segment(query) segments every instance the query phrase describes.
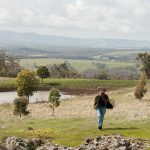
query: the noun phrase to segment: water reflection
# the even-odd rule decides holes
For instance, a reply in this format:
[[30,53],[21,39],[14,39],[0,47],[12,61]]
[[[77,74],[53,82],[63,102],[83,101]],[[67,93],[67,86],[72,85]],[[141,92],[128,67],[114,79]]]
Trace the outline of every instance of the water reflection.
[[[0,103],[12,103],[15,98],[18,97],[17,94],[17,92],[15,91],[11,91],[13,92],[0,92]],[[39,92],[35,92],[34,95],[30,97],[30,101],[31,103],[33,102],[48,101],[49,91],[37,91]],[[75,97],[72,95],[68,95],[64,93],[61,93],[61,97],[60,99],[62,100],[70,98],[71,98]]]

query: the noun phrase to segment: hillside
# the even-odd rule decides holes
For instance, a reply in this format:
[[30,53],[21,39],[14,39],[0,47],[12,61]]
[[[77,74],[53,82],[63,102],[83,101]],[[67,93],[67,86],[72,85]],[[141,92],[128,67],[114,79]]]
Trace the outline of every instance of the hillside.
[[1,30],[0,33],[0,42],[1,46],[16,45],[25,46],[29,46],[33,45],[35,46],[42,45],[53,46],[72,47],[76,47],[97,48],[137,48],[150,48],[150,41],[139,41],[135,40],[119,39],[109,39],[103,38],[87,39],[79,38],[65,37],[50,35],[42,35],[34,33],[22,33],[10,31]]
[[[77,38],[65,37],[50,35],[42,35],[34,33],[22,33],[10,31],[0,30],[0,49],[6,49],[8,53],[12,53],[18,56],[23,57],[27,56],[30,57],[43,57],[72,58],[80,58],[84,59],[93,58],[104,53],[111,52],[115,50],[119,51],[119,52],[123,51],[127,51],[131,50],[136,51],[141,51],[150,50],[150,42],[148,41],[138,41],[134,40],[118,39],[109,39],[103,38],[89,39]],[[66,52],[68,53],[63,53]]]
[[134,88],[127,88],[121,90],[111,91],[108,93],[111,99],[115,100],[115,106],[114,110],[108,110],[106,114],[104,125],[104,130],[100,132],[97,128],[97,116],[95,111],[93,108],[93,103],[95,95],[87,96],[78,96],[71,99],[66,100],[62,101],[60,106],[56,110],[55,117],[51,117],[51,109],[47,103],[34,104],[30,104],[29,107],[30,112],[29,116],[20,118],[12,115],[13,108],[11,104],[6,104],[0,105],[0,123],[0,140],[4,137],[14,135],[24,137],[37,137],[50,139],[54,143],[60,144],[68,146],[77,146],[81,144],[88,137],[94,137],[98,135],[108,135],[116,133],[124,135],[130,137],[134,137],[144,139],[150,139],[149,128],[150,130],[149,121],[150,114],[149,105],[150,101],[149,99],[150,95],[149,91],[142,101],[139,101],[134,98]]

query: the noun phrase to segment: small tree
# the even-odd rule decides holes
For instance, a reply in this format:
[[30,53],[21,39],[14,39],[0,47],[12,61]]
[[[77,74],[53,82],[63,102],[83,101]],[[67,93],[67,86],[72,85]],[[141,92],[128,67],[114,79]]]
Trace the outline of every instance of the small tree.
[[17,74],[17,90],[18,96],[26,96],[28,100],[29,103],[29,96],[32,96],[35,91],[37,91],[37,90],[39,86],[39,79],[33,71],[26,70],[22,70],[21,72]]
[[148,90],[145,89],[147,77],[147,75],[145,71],[142,71],[140,78],[140,79],[137,84],[136,87],[135,93],[135,97],[138,99],[142,99],[142,98],[146,92]]
[[27,109],[28,101],[26,97],[17,97],[19,98],[15,98],[13,102],[14,106],[14,109],[13,114],[15,115],[19,115],[21,117],[23,115],[28,115],[29,114],[29,110],[28,112]]
[[46,66],[42,66],[40,67],[39,67],[37,71],[37,75],[42,79],[42,84],[43,82],[43,78],[47,78],[49,76],[49,72],[47,67]]
[[52,107],[52,114],[54,117],[54,112],[56,106],[57,108],[60,104],[60,101],[59,100],[61,96],[58,89],[53,87],[50,92],[49,97],[50,106]]
[[142,98],[146,92],[147,90],[145,88],[147,79],[150,79],[150,53],[146,53],[148,52],[144,53],[139,53],[137,59],[141,61],[142,65],[141,74],[140,79],[136,86],[135,97],[138,99],[142,99]]
[[141,61],[142,65],[142,69],[146,72],[148,80],[149,78],[150,80],[150,53],[146,53],[148,52],[144,53],[139,53],[137,59]]

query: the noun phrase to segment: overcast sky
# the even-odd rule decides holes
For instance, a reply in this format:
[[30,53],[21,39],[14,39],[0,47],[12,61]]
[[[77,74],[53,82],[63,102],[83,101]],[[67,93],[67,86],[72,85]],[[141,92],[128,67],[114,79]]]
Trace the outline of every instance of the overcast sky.
[[34,32],[42,34],[60,35],[62,36],[79,37],[94,38],[98,37],[117,38],[136,39],[143,40],[150,40],[150,0],[0,0],[0,30],[10,30],[22,32]]

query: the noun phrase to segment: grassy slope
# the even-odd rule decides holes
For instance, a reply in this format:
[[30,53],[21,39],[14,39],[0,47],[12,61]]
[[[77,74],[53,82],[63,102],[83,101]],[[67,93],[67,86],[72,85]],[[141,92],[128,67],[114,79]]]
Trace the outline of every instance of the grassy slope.
[[[100,135],[109,134],[122,134],[126,136],[140,138],[145,139],[149,139],[150,141],[150,134],[148,131],[150,130],[150,126],[149,125],[150,121],[142,121],[144,122],[138,121],[132,121],[134,122],[125,121],[110,119],[106,118],[104,131],[101,131],[97,130],[97,121],[91,118],[71,118],[69,119],[51,119],[45,120],[29,119],[25,119],[21,121],[16,121],[18,122],[17,124],[5,129],[0,129],[0,139],[4,138],[6,136],[14,136],[12,135],[27,137],[39,137],[52,138],[54,143],[60,144],[68,146],[77,146],[83,143],[84,140],[89,137],[92,137]],[[27,130],[27,127],[31,127],[35,129],[32,131]]]
[[7,88],[5,89],[10,88],[15,88],[16,86],[16,82],[15,78],[10,78],[0,77],[0,88],[3,89]]
[[[93,137],[99,135],[118,133],[128,136],[132,137],[136,137],[144,139],[150,139],[150,132],[148,132],[150,129],[150,117],[149,102],[150,92],[146,95],[142,102],[134,99],[133,88],[127,88],[120,90],[114,91],[110,91],[109,94],[111,98],[116,100],[116,106],[114,110],[107,111],[105,120],[104,125],[104,131],[97,130],[97,119],[95,110],[93,110],[93,102],[94,96],[82,96],[76,97],[71,100],[61,102],[60,107],[56,109],[56,116],[54,117],[51,116],[51,110],[47,104],[30,104],[29,107],[31,114],[27,117],[20,118],[12,115],[12,105],[0,105],[0,139],[6,136],[14,135],[26,137],[34,136],[41,137],[51,137],[53,142],[56,143],[65,145],[70,146],[77,146],[83,142],[87,137]],[[27,130],[28,127],[31,127],[35,130],[31,131]]]
[[131,87],[135,85],[136,83],[136,81],[130,80],[105,80],[89,79],[45,79],[44,82],[46,84],[55,85],[59,87],[73,88],[78,89],[82,88],[89,89],[95,89],[99,86],[103,86],[110,89],[117,89],[123,87],[121,88],[127,87]]
[[[57,86],[61,88],[65,88],[80,89],[95,89],[99,86],[104,86],[109,89],[115,89],[127,87],[131,87],[135,85],[136,83],[136,81],[130,80],[104,80],[88,79],[45,79],[44,81],[44,85],[41,86]],[[16,80],[13,78],[0,78],[0,89],[15,88],[16,86]]]

